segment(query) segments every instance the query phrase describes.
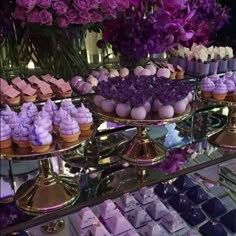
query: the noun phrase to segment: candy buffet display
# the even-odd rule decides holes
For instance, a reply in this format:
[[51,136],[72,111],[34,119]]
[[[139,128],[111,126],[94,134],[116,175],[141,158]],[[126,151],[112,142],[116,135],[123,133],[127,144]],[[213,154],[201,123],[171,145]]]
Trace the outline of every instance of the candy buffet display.
[[182,67],[189,74],[199,76],[204,76],[215,73],[224,73],[228,71],[236,71],[236,59],[232,47],[218,47],[216,46],[206,47],[200,43],[199,45],[194,43],[191,48],[187,48],[182,46],[178,46],[178,48],[171,50],[171,56],[169,60],[172,64],[176,66],[178,65]]

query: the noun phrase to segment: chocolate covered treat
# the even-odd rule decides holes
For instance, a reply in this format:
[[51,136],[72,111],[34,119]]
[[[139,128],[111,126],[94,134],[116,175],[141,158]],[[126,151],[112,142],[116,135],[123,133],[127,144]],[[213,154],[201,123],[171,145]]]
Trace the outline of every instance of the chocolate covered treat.
[[183,212],[181,215],[182,218],[188,223],[192,226],[198,225],[199,224],[203,222],[203,220],[204,222],[206,218],[205,216],[200,208],[192,208],[188,210]]
[[186,192],[186,194],[189,198],[189,199],[193,201],[194,203],[199,204],[207,200],[208,200],[208,194],[199,186],[195,186],[193,187]]
[[201,236],[200,233],[194,230],[191,230],[187,232],[182,236]]
[[235,209],[233,210],[232,210],[222,217],[221,218],[221,222],[230,230],[234,233],[236,233],[236,209]]
[[102,224],[98,223],[99,224],[93,224],[85,234],[85,236],[91,236],[89,235],[98,236],[111,236],[111,235],[107,230]]
[[134,196],[135,196],[135,197],[141,204],[145,205],[156,200],[157,198],[158,197],[154,194],[153,189],[145,187],[143,187],[143,188],[136,192]]
[[135,228],[139,228],[143,226],[148,223],[148,222],[152,220],[151,219],[149,215],[141,208],[140,207],[134,210],[129,213],[128,212],[127,218]]
[[170,199],[169,198],[169,203],[173,208],[179,212],[182,212],[187,210],[190,209],[191,205],[191,203],[187,196],[185,194],[179,193],[175,195]]
[[173,183],[173,184],[178,190],[183,191],[184,191],[193,187],[194,185],[195,187],[195,185],[190,178],[186,175],[181,175],[183,176],[179,176]]
[[116,205],[120,208],[118,209],[122,209],[120,210],[125,213],[135,209],[139,204],[137,201],[131,194],[127,193],[125,194],[118,199],[116,201]]
[[177,232],[178,231],[186,227],[186,225],[184,221],[181,218],[175,211],[171,211],[161,218],[160,223],[171,233]]
[[161,201],[157,200],[157,201],[151,203],[146,209],[146,210],[151,217],[155,220],[159,220],[161,218],[167,213],[170,211],[167,208]]
[[142,228],[139,232],[141,235],[142,236],[167,236],[168,234],[155,222],[151,222],[149,223]]
[[136,230],[128,230],[130,231],[123,233],[125,234],[118,235],[121,236],[139,236],[141,235],[137,233]]
[[97,222],[98,222],[98,220],[96,216],[94,214],[90,209],[91,208],[86,207],[84,208],[77,214],[75,214],[77,224],[81,227],[79,228],[84,228],[89,226]]
[[127,220],[121,213],[119,213],[110,218],[105,221],[106,225],[110,232],[114,235],[118,235],[127,231],[128,231],[133,228],[132,226]]
[[218,223],[214,223],[209,221],[208,223],[207,221],[207,223],[200,227],[199,232],[204,236],[227,236],[227,233],[221,224]]
[[176,194],[176,191],[172,185],[168,183],[161,183],[157,185],[154,189],[154,191],[160,198],[165,199],[170,197]]
[[116,206],[110,199],[103,202],[103,203],[98,206],[98,210],[100,215],[103,219],[104,220],[105,220],[112,217],[113,216],[121,212],[119,210]]
[[227,212],[227,210],[223,204],[222,204],[220,200],[215,197],[210,199],[202,205],[202,209],[210,216],[214,218],[217,218],[221,216]]

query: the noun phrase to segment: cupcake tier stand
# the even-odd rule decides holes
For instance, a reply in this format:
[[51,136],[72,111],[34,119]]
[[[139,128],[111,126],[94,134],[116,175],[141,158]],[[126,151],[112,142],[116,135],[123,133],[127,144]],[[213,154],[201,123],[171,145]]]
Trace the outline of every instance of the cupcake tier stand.
[[223,101],[216,100],[212,98],[207,98],[201,97],[202,100],[208,102],[212,103],[216,103],[228,107],[229,111],[228,116],[228,120],[226,125],[220,131],[213,134],[209,136],[208,141],[210,144],[219,148],[225,149],[232,150],[236,151],[236,102],[230,101],[225,100]]
[[30,180],[21,185],[16,192],[15,197],[16,204],[18,208],[27,213],[33,215],[37,215],[50,212],[65,207],[74,203],[78,198],[80,194],[80,189],[78,183],[73,179],[69,177],[64,175],[60,175],[54,172],[52,167],[51,158],[56,157],[60,154],[72,151],[77,148],[81,146],[85,145],[86,141],[91,137],[82,138],[74,143],[66,143],[61,140],[54,139],[53,143],[48,151],[44,153],[35,153],[31,151],[31,149],[26,150],[22,153],[23,149],[18,149],[14,146],[10,149],[7,150],[1,149],[0,159],[9,160],[38,160],[39,164],[39,172],[35,179]]
[[96,115],[103,120],[110,121],[116,123],[137,127],[137,133],[131,140],[121,143],[118,147],[119,156],[124,160],[133,165],[138,166],[150,166],[158,163],[166,156],[166,151],[165,147],[158,143],[157,140],[153,140],[148,137],[147,130],[147,126],[159,126],[171,123],[179,122],[185,119],[190,116],[191,116],[192,112],[187,112],[182,115],[167,119],[161,119],[153,115],[152,117],[148,117],[144,120],[137,120],[126,118],[121,118],[116,116],[116,114],[112,114],[104,113],[100,108],[92,107],[95,116]]

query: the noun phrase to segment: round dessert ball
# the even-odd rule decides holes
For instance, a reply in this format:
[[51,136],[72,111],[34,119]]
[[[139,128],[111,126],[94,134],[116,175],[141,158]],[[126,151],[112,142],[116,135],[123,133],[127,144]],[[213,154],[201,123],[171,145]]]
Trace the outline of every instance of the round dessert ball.
[[161,107],[160,107],[158,111],[159,116],[161,119],[172,118],[174,115],[174,108],[170,105],[166,105]]
[[191,102],[193,98],[193,96],[191,92],[190,91],[187,97],[189,103],[190,102]]
[[116,112],[118,116],[124,118],[128,116],[129,116],[130,112],[131,112],[131,108],[129,104],[119,103],[121,104],[117,104],[116,108]]
[[109,73],[109,71],[105,68],[100,68],[99,72],[101,73],[99,74],[108,75]]
[[136,76],[140,76],[141,71],[144,69],[142,66],[138,66],[134,69],[134,73]]
[[160,100],[159,99],[155,99],[152,106],[152,110],[155,112],[157,112],[160,107],[164,105],[160,102]]
[[139,106],[141,107],[136,107],[132,108],[131,113],[131,115],[132,119],[139,120],[144,120],[146,117],[146,111],[144,107],[145,106]]
[[147,64],[149,65],[146,65],[145,69],[148,69],[151,73],[151,75],[155,75],[157,70],[155,65],[151,64]]
[[102,101],[102,108],[104,112],[110,113],[114,111],[116,107],[116,104],[114,100],[110,99],[106,99]]
[[157,72],[157,77],[171,78],[170,77],[171,74],[169,69],[165,68],[160,68]]
[[88,82],[93,86],[97,86],[98,84],[98,79],[92,75],[89,75],[88,79],[87,77],[87,82]]
[[123,69],[122,67],[119,71],[120,76],[124,78],[125,77],[129,75],[129,69],[125,67]]
[[102,106],[102,102],[106,99],[104,97],[100,95],[96,95],[94,98],[94,102],[97,107],[101,107]]
[[173,106],[174,107],[174,111],[176,114],[180,114],[179,115],[184,113],[186,109],[187,103],[186,105],[186,101],[187,100],[183,99],[182,100],[175,102]]
[[111,78],[119,76],[119,72],[115,69],[111,69],[109,75],[110,79]]
[[151,109],[151,106],[150,102],[146,101],[148,102],[144,102],[146,103],[143,105],[146,111],[146,113],[149,113]]
[[75,88],[80,81],[83,81],[83,78],[80,76],[74,76],[71,80],[71,86]]
[[144,69],[140,72],[140,76],[148,76],[152,75],[151,71],[148,69]]

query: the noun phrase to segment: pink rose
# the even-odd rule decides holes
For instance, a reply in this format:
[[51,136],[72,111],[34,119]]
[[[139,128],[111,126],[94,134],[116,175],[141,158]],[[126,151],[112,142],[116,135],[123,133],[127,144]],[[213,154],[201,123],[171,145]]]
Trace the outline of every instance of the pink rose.
[[110,0],[106,2],[109,7],[113,9],[115,9],[117,6],[117,1],[115,0]]
[[101,22],[103,19],[102,15],[98,12],[96,11],[92,11],[88,12],[90,13],[91,22],[95,23],[96,22]]
[[15,9],[14,14],[14,18],[20,20],[25,21],[26,19],[25,9],[21,7],[17,6]]
[[49,11],[45,10],[42,10],[40,13],[40,20],[41,24],[48,25],[52,25],[52,15]]
[[90,16],[89,12],[85,11],[81,11],[79,15],[80,15],[80,19],[81,18],[83,22],[85,22],[89,23],[90,21]]
[[37,0],[18,0],[17,2],[19,5],[20,6],[24,8],[25,8],[30,11],[31,10],[34,8],[37,2]]
[[36,10],[33,10],[28,13],[27,14],[27,21],[31,23],[40,23],[40,18],[39,11],[35,9]]
[[46,9],[50,7],[51,5],[51,0],[37,0],[37,5],[41,8]]
[[62,16],[57,18],[57,23],[60,28],[66,28],[69,24],[69,20],[65,17]]
[[117,0],[118,7],[122,8],[120,9],[125,9],[129,8],[129,0]]
[[68,9],[67,16],[67,17],[70,23],[73,23],[76,19],[78,16],[78,12],[76,10],[72,9],[70,9],[69,11]]
[[66,14],[67,10],[68,10],[68,6],[62,1],[58,0],[60,1],[57,1],[53,2],[52,7],[55,11],[58,16],[60,16]]
[[73,7],[74,5],[74,7],[77,11],[84,10],[88,10],[89,7],[90,9],[90,2],[87,0],[74,0]]

